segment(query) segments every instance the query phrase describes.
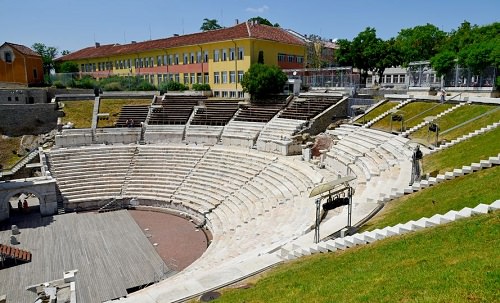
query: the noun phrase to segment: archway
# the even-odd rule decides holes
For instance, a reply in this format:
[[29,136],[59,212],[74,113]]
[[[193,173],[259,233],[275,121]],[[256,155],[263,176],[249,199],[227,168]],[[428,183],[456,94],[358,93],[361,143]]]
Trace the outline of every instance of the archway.
[[[18,208],[17,204],[21,196],[23,203],[25,197],[27,201],[27,210],[38,208],[41,215],[43,216],[57,214],[57,205],[55,185],[56,185],[55,179],[51,178],[34,178],[30,179],[11,180],[7,182],[0,182],[0,221],[8,219],[12,211]],[[12,206],[11,201],[15,201]],[[36,204],[38,201],[38,207]]]
[[32,213],[40,213],[40,198],[34,193],[28,190],[20,193],[13,194],[8,200],[10,212],[9,217],[17,216],[21,216]]

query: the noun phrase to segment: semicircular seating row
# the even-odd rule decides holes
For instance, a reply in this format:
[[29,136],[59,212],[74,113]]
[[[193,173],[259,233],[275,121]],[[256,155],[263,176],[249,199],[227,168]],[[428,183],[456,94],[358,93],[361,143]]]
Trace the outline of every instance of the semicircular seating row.
[[190,267],[196,269],[214,265],[252,250],[269,250],[269,247],[276,247],[309,231],[315,219],[314,204],[308,197],[310,190],[322,181],[322,177],[304,163],[253,150],[220,146],[209,147],[178,145],[158,145],[116,146],[97,146],[63,149],[53,149],[49,154],[51,173],[57,180],[58,186],[68,205],[119,197],[152,201],[161,206],[194,211],[205,216],[214,238],[206,253]]

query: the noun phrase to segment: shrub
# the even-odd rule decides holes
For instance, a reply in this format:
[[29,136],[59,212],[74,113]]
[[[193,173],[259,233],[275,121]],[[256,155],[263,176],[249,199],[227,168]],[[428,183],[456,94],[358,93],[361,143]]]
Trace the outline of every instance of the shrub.
[[210,85],[208,84],[199,84],[197,83],[192,85],[193,90],[198,91],[210,91],[211,89]]
[[63,82],[58,80],[53,82],[53,86],[54,86],[58,89],[63,89],[67,87],[62,83]]
[[184,84],[177,82],[173,81],[169,81],[165,83],[162,83],[160,86],[160,90],[163,91],[183,91],[189,89]]
[[109,82],[111,83],[107,83],[102,86],[104,91],[121,91],[123,90],[122,86],[120,82]]
[[136,88],[141,91],[149,91],[156,90],[156,87],[147,81],[143,80],[141,80],[138,84]]
[[83,77],[74,81],[74,87],[79,88],[89,89],[93,89],[96,85],[96,80],[90,76],[83,76]]

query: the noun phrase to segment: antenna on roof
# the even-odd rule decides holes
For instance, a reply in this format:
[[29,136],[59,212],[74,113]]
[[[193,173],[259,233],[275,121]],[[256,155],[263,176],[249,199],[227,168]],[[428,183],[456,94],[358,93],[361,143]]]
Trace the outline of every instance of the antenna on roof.
[[149,40],[152,40],[151,35],[151,26],[149,23]]

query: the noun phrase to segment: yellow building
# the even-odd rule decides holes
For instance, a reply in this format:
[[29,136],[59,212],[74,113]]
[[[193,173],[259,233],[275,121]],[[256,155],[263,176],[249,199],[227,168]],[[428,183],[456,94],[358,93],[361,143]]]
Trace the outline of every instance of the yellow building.
[[26,46],[7,42],[6,42],[0,46],[0,82],[19,84],[28,86],[41,84],[43,81],[43,68],[41,56]]
[[304,41],[298,36],[283,29],[260,24],[249,21],[227,28],[185,35],[175,35],[169,38],[127,44],[123,45],[117,44],[101,45],[97,42],[95,46],[79,50],[58,59],[59,62],[72,61],[78,64],[81,74],[89,74],[96,78],[108,77],[112,75],[127,76],[139,76],[157,86],[162,82],[172,80],[190,86],[195,83],[208,83],[212,89],[215,97],[222,97],[235,98],[243,96],[240,80],[252,64],[258,62],[259,56],[263,59],[265,64],[278,66],[283,69],[304,68],[306,49]]

